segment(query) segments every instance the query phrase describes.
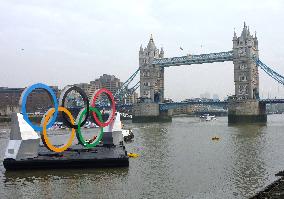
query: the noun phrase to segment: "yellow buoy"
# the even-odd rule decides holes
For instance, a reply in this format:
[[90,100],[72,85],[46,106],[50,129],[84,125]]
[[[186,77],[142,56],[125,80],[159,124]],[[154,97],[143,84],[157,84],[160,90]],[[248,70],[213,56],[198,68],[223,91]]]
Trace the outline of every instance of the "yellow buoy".
[[128,153],[128,157],[135,158],[139,157],[139,154],[133,153]]

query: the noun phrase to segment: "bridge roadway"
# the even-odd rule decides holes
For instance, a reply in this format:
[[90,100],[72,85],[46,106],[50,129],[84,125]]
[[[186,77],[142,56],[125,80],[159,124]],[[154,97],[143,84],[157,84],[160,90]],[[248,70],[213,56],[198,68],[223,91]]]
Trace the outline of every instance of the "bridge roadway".
[[[161,111],[170,109],[174,109],[180,107],[190,105],[198,105],[196,104],[205,105],[213,105],[222,107],[226,107],[228,103],[228,101],[188,101],[186,102],[178,102],[162,103],[161,102],[159,106]],[[267,104],[275,104],[284,103],[284,99],[261,99],[260,102]],[[133,105],[134,104],[117,104],[116,107],[119,110],[124,109],[128,110],[132,109]],[[108,105],[97,105],[95,106],[101,109],[103,108],[108,109],[111,107]]]
[[[174,108],[190,105],[194,105],[198,104],[203,105],[211,105],[222,106],[226,106],[228,103],[228,101],[190,101],[186,102],[180,102],[164,103],[160,104],[160,109],[161,111],[171,109],[176,109]],[[269,104],[273,104],[284,103],[284,99],[261,99],[260,102],[262,103]]]
[[[185,106],[190,105],[198,105],[196,104],[205,105],[213,105],[222,107],[226,107],[228,103],[228,101],[190,101],[186,102],[178,102],[164,103],[160,103],[159,106],[160,110],[162,111],[170,109],[174,109],[176,108]],[[284,103],[284,99],[261,99],[260,102],[267,104],[275,104]],[[117,110],[131,110],[133,106],[133,104],[117,104],[116,107]],[[108,109],[111,107],[108,105],[96,105],[97,108],[102,109]],[[73,108],[68,108],[71,110],[76,112],[76,113],[80,111],[82,107],[71,107]]]
[[194,55],[190,55],[179,57],[166,58],[154,59],[153,63],[151,64],[156,65],[162,67],[176,66],[183,65],[201,64],[206,63],[220,62],[229,61],[233,61],[233,51],[229,51],[227,52],[212,53],[206,54]]

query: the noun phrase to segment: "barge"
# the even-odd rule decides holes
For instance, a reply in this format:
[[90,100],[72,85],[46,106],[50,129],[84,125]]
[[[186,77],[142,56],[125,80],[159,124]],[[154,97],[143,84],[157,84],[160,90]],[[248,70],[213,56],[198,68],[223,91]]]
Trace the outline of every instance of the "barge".
[[101,144],[98,145],[90,149],[85,148],[81,145],[73,145],[65,151],[59,153],[51,151],[44,146],[40,146],[40,138],[37,132],[35,132],[29,124],[23,119],[23,115],[19,113],[13,113],[11,126],[10,139],[5,154],[3,164],[6,170],[35,169],[49,169],[60,168],[64,169],[69,168],[86,168],[109,167],[129,167],[129,159],[123,141],[122,130],[119,126],[120,122],[120,116],[116,117],[110,127],[104,128],[104,132]]

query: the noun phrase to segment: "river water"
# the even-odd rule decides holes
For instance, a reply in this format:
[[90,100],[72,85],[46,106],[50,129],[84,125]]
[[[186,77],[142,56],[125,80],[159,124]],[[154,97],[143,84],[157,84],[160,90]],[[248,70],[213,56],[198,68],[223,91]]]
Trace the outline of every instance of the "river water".
[[[208,122],[201,121],[197,118],[181,117],[173,118],[172,123],[152,123],[138,124],[126,123],[126,127],[133,128],[135,137],[133,142],[125,144],[128,152],[138,153],[140,158],[131,158],[129,168],[60,170],[35,170],[12,172],[6,172],[2,163],[4,153],[9,135],[9,125],[0,126],[0,155],[1,159],[0,170],[0,198],[132,198],[209,198],[247,198],[263,188],[276,179],[273,175],[284,168],[284,138],[283,134],[284,120],[284,115],[269,115],[267,125],[254,124],[229,126],[226,117],[221,117],[214,121]],[[57,136],[56,141],[63,139],[69,135],[67,131]],[[221,137],[218,141],[211,140],[215,136]]]

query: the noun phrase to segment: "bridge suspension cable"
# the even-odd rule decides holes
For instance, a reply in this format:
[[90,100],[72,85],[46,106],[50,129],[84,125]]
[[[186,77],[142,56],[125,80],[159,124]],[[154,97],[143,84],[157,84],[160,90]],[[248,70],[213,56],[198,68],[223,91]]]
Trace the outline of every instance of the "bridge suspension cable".
[[284,77],[265,64],[258,59],[257,61],[256,59],[256,62],[257,66],[258,66],[263,70],[271,77],[279,83],[284,85]]
[[116,92],[114,95],[114,98],[119,101],[121,101],[125,96],[133,94],[136,89],[137,91],[137,89],[140,85],[140,81],[133,86],[133,87],[129,89],[128,87],[129,85],[133,80],[136,76],[140,70],[140,68],[138,68],[122,85]]
[[130,87],[130,92],[128,93],[133,94],[140,86],[140,81],[138,81],[131,89]]

